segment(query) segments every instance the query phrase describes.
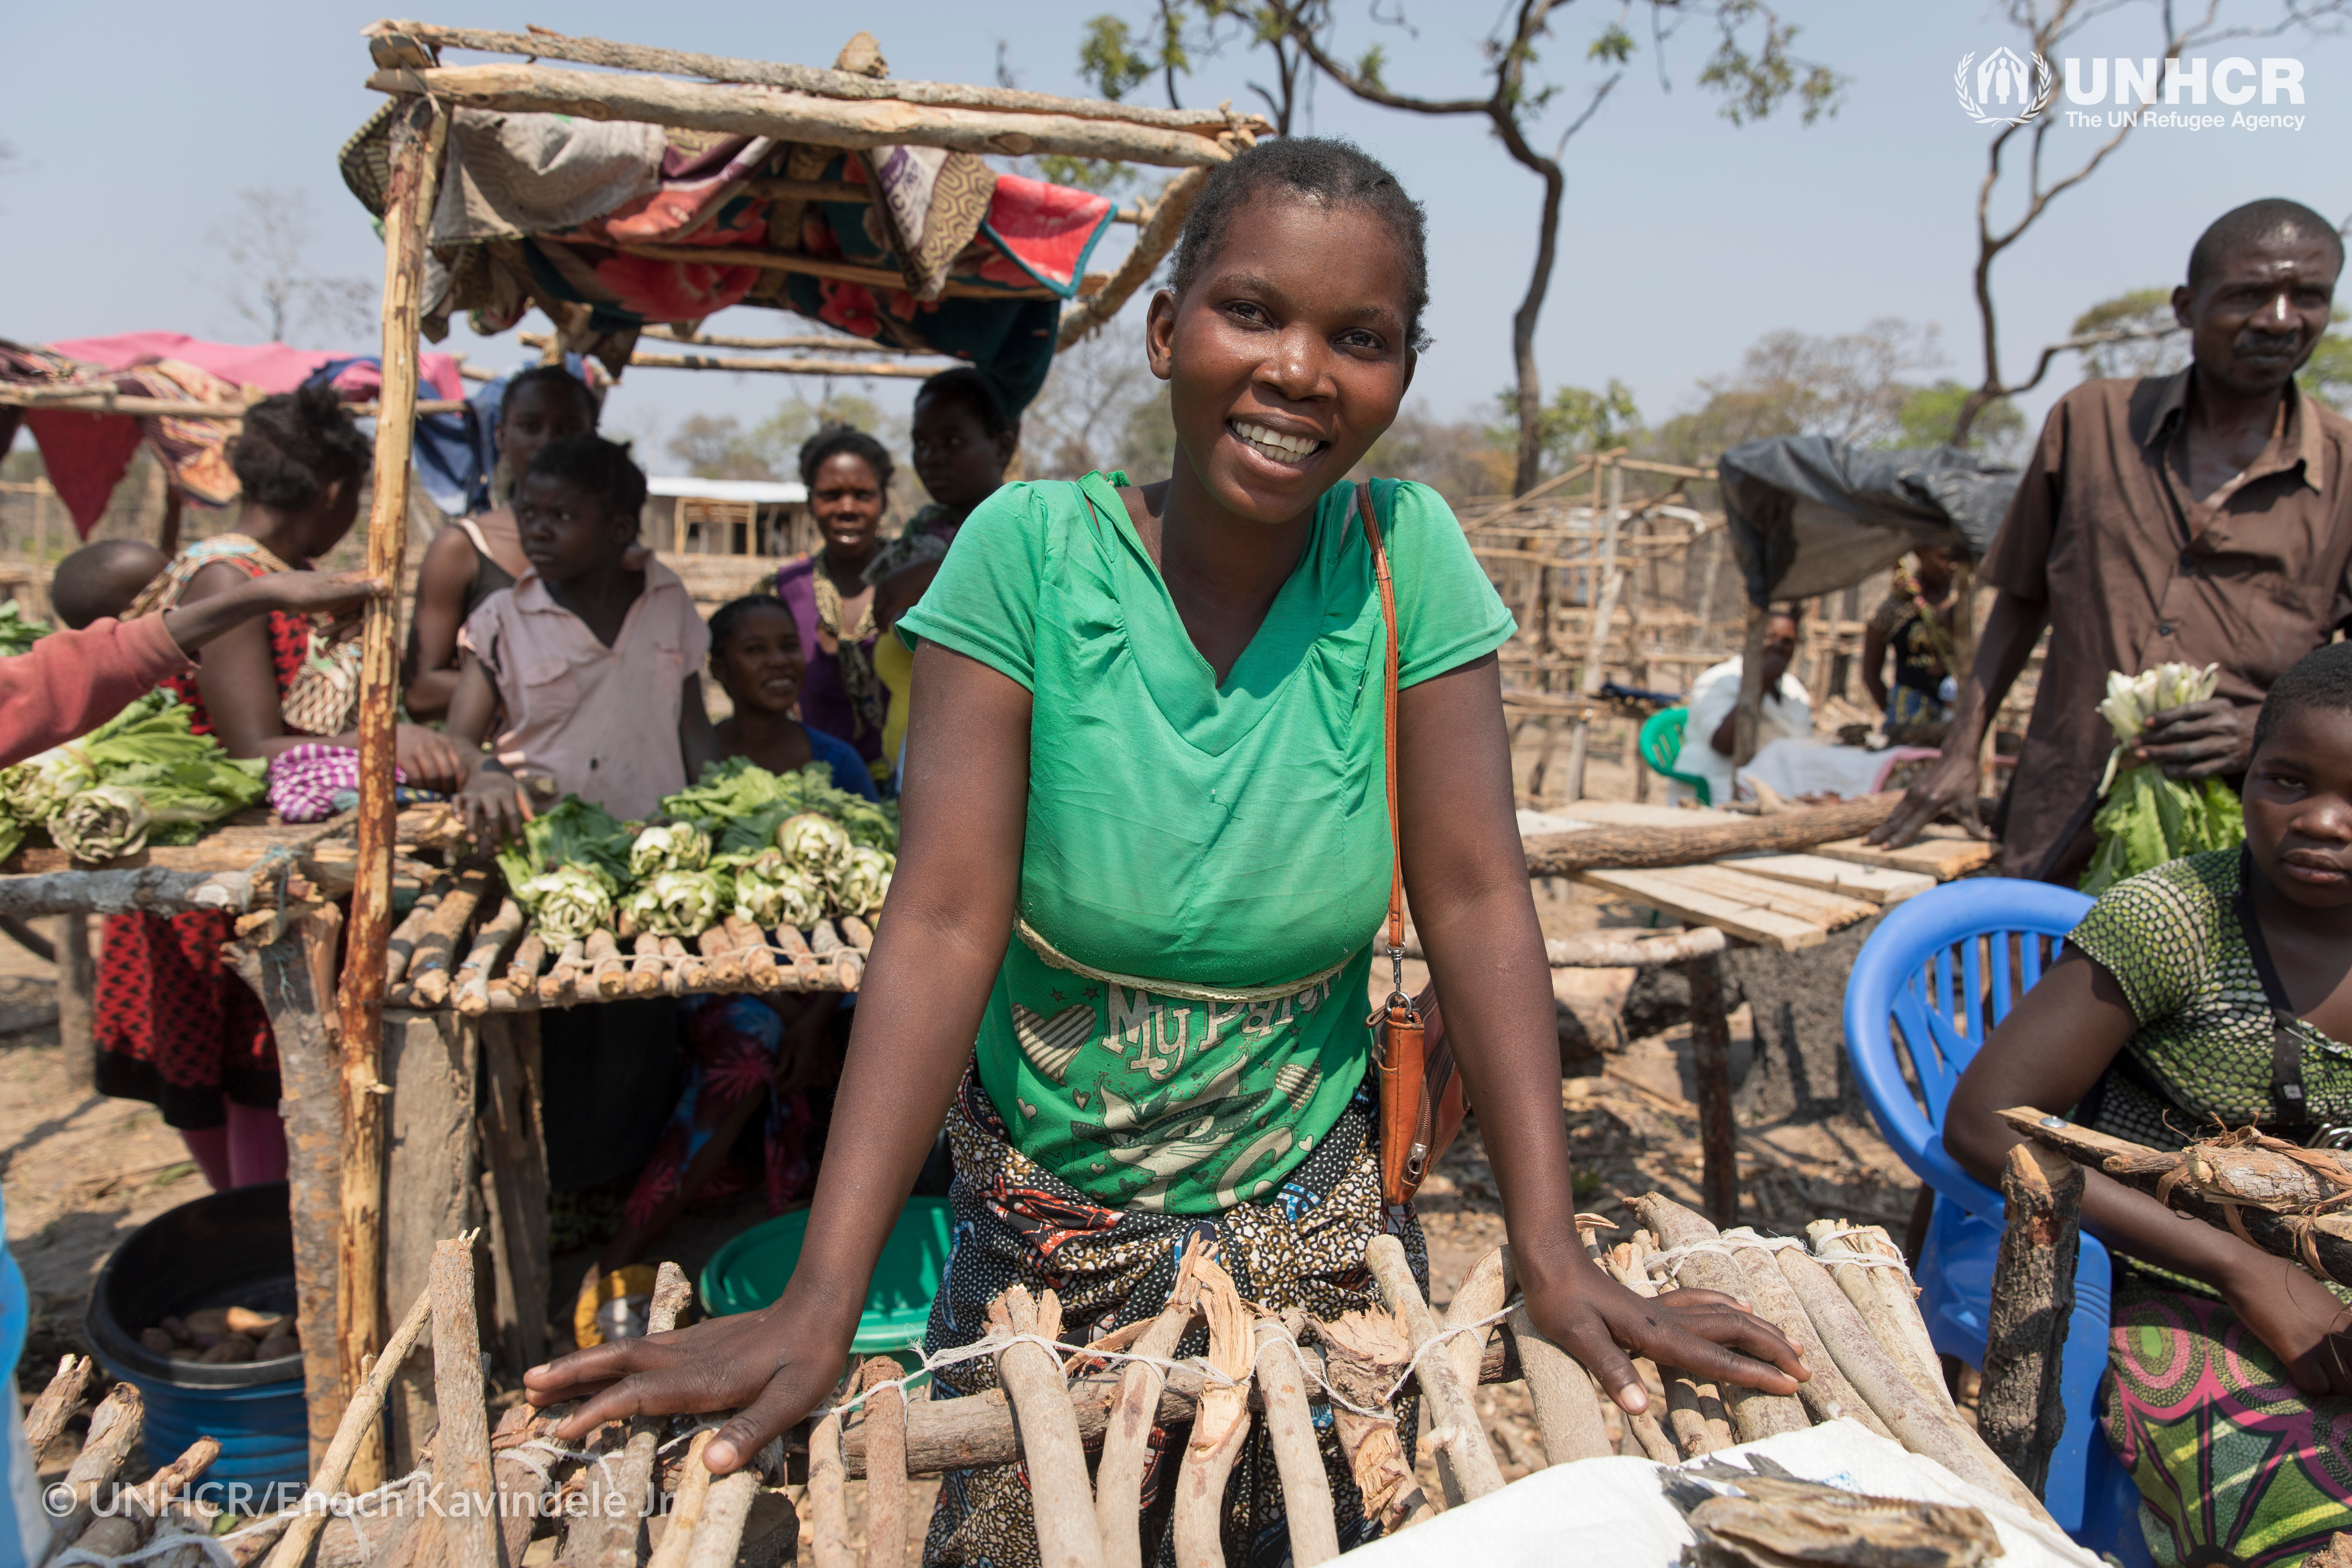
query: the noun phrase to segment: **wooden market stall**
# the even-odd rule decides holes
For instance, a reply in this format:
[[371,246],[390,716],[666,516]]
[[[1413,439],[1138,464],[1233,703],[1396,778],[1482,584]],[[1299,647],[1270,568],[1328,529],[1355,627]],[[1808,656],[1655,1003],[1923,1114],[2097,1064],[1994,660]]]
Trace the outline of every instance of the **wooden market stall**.
[[[485,1230],[498,1306],[490,1339],[517,1363],[539,1358],[545,1306],[544,1156],[537,1125],[537,1010],[627,996],[702,991],[856,990],[872,933],[856,919],[758,931],[733,919],[689,942],[598,931],[569,944],[541,940],[456,837],[446,813],[396,813],[393,797],[398,608],[370,605],[362,629],[360,805],[337,838],[274,843],[236,868],[68,872],[17,892],[25,910],[230,907],[241,911],[239,964],[266,999],[285,1063],[299,1270],[315,1454],[322,1452],[403,1306],[426,1279],[433,1243],[476,1224]],[[369,28],[374,88],[391,102],[347,152],[346,174],[383,219],[383,378],[366,565],[386,581],[402,581],[420,326],[427,311],[425,260],[456,123],[476,110],[651,126],[686,135],[748,138],[762,151],[726,200],[870,203],[839,176],[843,158],[908,148],[966,155],[1055,153],[1171,167],[1180,174],[1137,222],[1135,248],[1111,274],[1045,283],[964,279],[961,252],[929,276],[803,253],[782,240],[711,245],[613,244],[632,261],[709,268],[815,287],[764,296],[783,310],[832,304],[849,288],[940,301],[925,324],[950,318],[947,306],[1016,301],[1055,323],[1046,346],[1066,345],[1110,317],[1164,258],[1203,175],[1265,126],[1227,110],[1171,112],[989,89],[887,79],[869,38],[844,55],[858,70],[818,70],[562,37],[386,23]],[[529,235],[442,260],[493,262],[557,323],[550,352],[594,352],[617,374],[635,359],[636,324],[619,330],[611,301],[589,309],[529,264],[556,241]],[[431,1404],[429,1373],[395,1370],[394,1427],[415,1436]],[[362,1440],[344,1482],[357,1489],[382,1479],[381,1443]],[[444,48],[525,57],[531,64],[445,66]],[[882,350],[940,347],[897,329]],[[832,171],[829,182],[792,176],[814,163]],[[682,325],[648,337],[693,340]],[[618,69],[558,69],[550,59]],[[331,897],[348,888],[348,915]]]

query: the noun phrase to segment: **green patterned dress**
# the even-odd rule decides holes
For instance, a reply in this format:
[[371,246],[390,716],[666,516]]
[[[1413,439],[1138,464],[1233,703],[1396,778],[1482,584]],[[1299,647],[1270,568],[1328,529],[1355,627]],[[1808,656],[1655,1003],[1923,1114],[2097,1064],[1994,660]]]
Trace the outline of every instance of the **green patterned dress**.
[[[2142,1491],[2141,1522],[2154,1558],[2167,1568],[2239,1563],[2253,1568],[2290,1568],[2352,1523],[2352,1398],[2309,1399],[2294,1389],[2279,1360],[2210,1289],[2118,1255],[2105,1422],[2106,1436]],[[2173,1150],[2226,1122],[2231,1128],[2272,1120],[2273,1016],[2235,911],[2241,852],[2234,848],[2190,856],[2121,882],[2105,893],[2069,941],[2116,978],[2141,1026],[2074,1115],[2075,1121],[2140,1143]],[[2352,1123],[2352,1049],[2305,1027],[2303,1077],[2312,1120],[2329,1125]]]

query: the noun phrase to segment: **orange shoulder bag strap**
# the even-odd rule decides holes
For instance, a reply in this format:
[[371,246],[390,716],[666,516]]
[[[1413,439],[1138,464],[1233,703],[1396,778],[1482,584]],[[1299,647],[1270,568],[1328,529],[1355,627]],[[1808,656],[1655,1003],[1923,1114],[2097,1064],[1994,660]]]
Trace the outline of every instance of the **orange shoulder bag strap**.
[[1367,1021],[1378,1033],[1375,1062],[1380,1088],[1380,1152],[1383,1202],[1395,1206],[1411,1202],[1427,1170],[1457,1134],[1466,1107],[1460,1080],[1438,1012],[1433,984],[1417,999],[1403,993],[1403,895],[1397,737],[1398,730],[1400,649],[1392,574],[1368,481],[1356,487],[1357,507],[1367,539],[1386,628],[1383,689],[1383,725],[1387,804],[1392,847],[1390,900],[1384,930],[1391,978],[1391,992]]

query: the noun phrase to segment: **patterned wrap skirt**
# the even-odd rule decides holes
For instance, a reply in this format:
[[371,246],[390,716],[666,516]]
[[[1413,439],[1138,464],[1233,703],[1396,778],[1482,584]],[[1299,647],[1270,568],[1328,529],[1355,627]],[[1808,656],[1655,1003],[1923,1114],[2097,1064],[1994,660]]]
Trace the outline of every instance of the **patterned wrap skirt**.
[[2202,1295],[2166,1289],[2118,1268],[2104,1417],[2105,1437],[2141,1491],[2140,1522],[2152,1556],[2162,1568],[2204,1568],[2217,1564],[2289,1568],[2352,1526],[2352,1397],[2309,1397],[2296,1391],[2277,1357],[2225,1303]]
[[[1162,1309],[1173,1286],[1178,1258],[1193,1236],[1213,1237],[1244,1300],[1266,1310],[1297,1309],[1321,1321],[1380,1304],[1363,1258],[1367,1243],[1381,1233],[1397,1236],[1424,1291],[1428,1267],[1421,1228],[1410,1207],[1391,1210],[1381,1198],[1375,1128],[1378,1102],[1368,1082],[1318,1147],[1264,1204],[1241,1204],[1212,1216],[1107,1209],[1016,1152],[976,1074],[968,1070],[947,1121],[954,1163],[951,1252],[925,1338],[927,1352],[959,1347],[986,1337],[985,1309],[1012,1284],[1055,1290],[1063,1307],[1063,1341],[1081,1344]],[[1040,1561],[1026,1475],[1018,1464],[950,1472],[943,1480],[924,1546],[925,1563],[1030,1568]],[[1288,1525],[1270,1443],[1261,1424],[1243,1449],[1228,1482],[1223,1533],[1223,1560],[1238,1568],[1267,1568],[1289,1561]],[[1144,1559],[1173,1568],[1171,1508],[1188,1427],[1152,1431],[1141,1496]],[[1376,1537],[1324,1404],[1313,1406],[1342,1551]],[[962,1362],[934,1374],[932,1398],[968,1396],[996,1385],[992,1361]],[[1418,1417],[1417,1397],[1406,1393],[1395,1401],[1401,1436],[1410,1456]],[[1179,1358],[1205,1352],[1207,1331],[1197,1323],[1177,1349]]]

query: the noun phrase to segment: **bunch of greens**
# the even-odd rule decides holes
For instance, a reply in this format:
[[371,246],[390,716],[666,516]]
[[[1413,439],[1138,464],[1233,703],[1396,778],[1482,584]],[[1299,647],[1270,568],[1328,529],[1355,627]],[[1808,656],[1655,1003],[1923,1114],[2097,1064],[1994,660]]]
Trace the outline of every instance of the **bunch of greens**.
[[880,850],[861,845],[853,848],[832,889],[835,903],[842,913],[870,920],[879,913],[895,869],[895,858]]
[[167,689],[140,698],[89,734],[0,773],[0,808],[11,821],[0,833],[0,842],[19,841],[37,825],[78,859],[90,861],[134,853],[150,842],[191,842],[199,827],[257,803],[265,795],[263,763],[231,759],[213,738],[190,733],[191,712]]
[[37,639],[53,630],[47,624],[26,617],[18,603],[13,599],[0,605],[0,657],[13,657],[26,653]]
[[2169,777],[2155,763],[2133,763],[2130,752],[2154,714],[2210,699],[2218,684],[2218,667],[2167,663],[2131,678],[2111,671],[2098,712],[2110,722],[2117,741],[2100,789],[2104,799],[2093,820],[2097,847],[2081,890],[2095,895],[2124,879],[2187,855],[2240,845],[2245,836],[2239,798],[2217,777],[2185,782]]
[[780,849],[770,847],[732,866],[735,914],[762,929],[782,926],[806,929],[824,917],[826,904],[824,883],[789,861]]
[[699,783],[662,800],[659,814],[668,820],[698,822],[715,836],[721,854],[753,854],[773,843],[777,827],[789,817],[812,811],[835,819],[853,841],[896,853],[898,835],[896,810],[839,789],[833,782],[829,764],[815,762],[787,774],[773,774],[741,757],[708,765]]
[[696,935],[719,923],[729,903],[729,890],[722,874],[709,871],[676,869],[661,871],[637,889],[626,900],[622,910],[638,930],[660,936],[687,937]]
[[566,865],[510,885],[518,901],[532,913],[532,918],[544,937],[564,942],[583,939],[593,931],[613,925],[616,884],[605,872],[592,864]]
[[846,864],[854,844],[843,825],[831,817],[815,812],[802,812],[783,820],[775,830],[775,844],[789,862],[830,886],[837,879]]
[[642,884],[667,871],[698,871],[709,864],[711,845],[707,833],[691,822],[683,821],[648,826],[637,835],[629,852],[629,872],[634,880]]
[[[631,832],[600,806],[567,795],[559,805],[532,818],[518,840],[509,840],[497,854],[506,883],[527,910],[539,917],[541,900],[552,887],[533,894],[531,888],[543,873],[569,869],[594,873],[605,893],[607,924],[611,900],[630,879]],[[541,918],[538,923],[556,935]]]
[[145,847],[152,816],[139,791],[118,785],[103,785],[77,794],[47,824],[57,845],[78,862],[95,863],[137,852]]

